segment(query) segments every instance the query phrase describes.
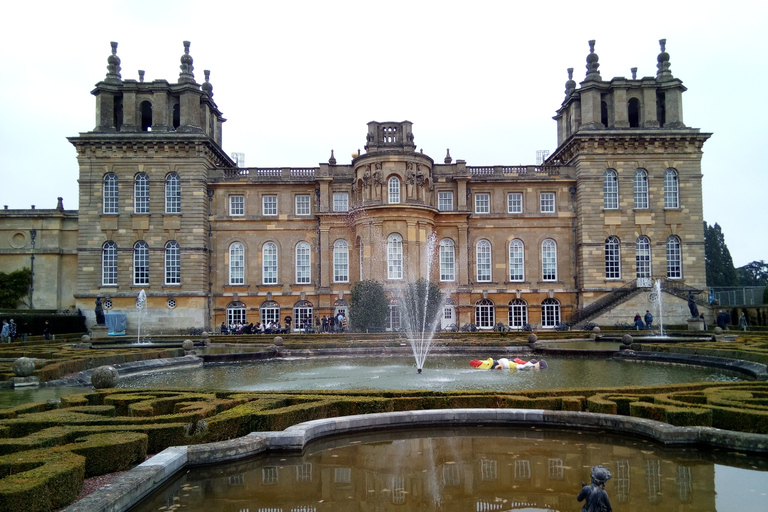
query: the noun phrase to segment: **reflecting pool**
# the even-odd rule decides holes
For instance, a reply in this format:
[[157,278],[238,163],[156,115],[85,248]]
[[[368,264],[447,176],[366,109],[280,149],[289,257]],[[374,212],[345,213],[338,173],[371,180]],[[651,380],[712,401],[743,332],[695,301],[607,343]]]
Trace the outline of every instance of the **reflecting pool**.
[[392,432],[331,439],[310,444],[303,454],[264,456],[229,464],[190,469],[132,510],[139,512],[167,510],[280,511],[355,511],[396,510],[404,512],[429,510],[452,511],[578,511],[582,505],[575,500],[583,481],[589,483],[591,466],[606,465],[614,477],[605,484],[613,509],[625,512],[671,512],[730,511],[747,512],[764,510],[768,485],[768,461],[716,451],[701,453],[693,449],[667,450],[649,441],[596,433],[550,430],[479,427]]

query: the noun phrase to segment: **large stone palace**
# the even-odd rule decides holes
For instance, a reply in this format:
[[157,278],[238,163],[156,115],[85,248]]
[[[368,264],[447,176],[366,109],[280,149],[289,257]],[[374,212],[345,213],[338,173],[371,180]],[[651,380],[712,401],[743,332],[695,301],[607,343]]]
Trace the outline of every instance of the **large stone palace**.
[[177,333],[190,327],[214,328],[222,323],[272,321],[291,315],[296,329],[317,317],[347,310],[352,288],[361,280],[378,280],[393,297],[389,328],[398,328],[397,290],[420,277],[438,283],[447,299],[441,325],[470,323],[486,330],[501,322],[514,328],[555,328],[563,323],[628,321],[645,309],[657,281],[685,320],[684,291],[705,289],[701,169],[702,147],[710,135],[683,124],[682,81],[673,75],[663,39],[654,76],[602,79],[592,40],[584,78],[578,85],[569,68],[564,97],[555,115],[558,147],[537,166],[474,166],[446,155],[439,163],[416,147],[412,122],[368,122],[363,152],[339,163],[331,150],[328,162],[315,167],[242,168],[222,150],[223,115],[215,101],[207,70],[203,84],[198,83],[186,41],[177,82],[123,79],[115,42],[104,79],[95,85],[96,127],[69,139],[76,149],[79,167],[79,210],[26,210],[0,210],[0,257],[5,271],[28,266],[34,253],[34,307],[38,309],[80,309],[93,324],[93,301],[102,296],[106,309],[127,313],[129,330],[135,330],[137,293],[147,293],[146,325],[153,332]]

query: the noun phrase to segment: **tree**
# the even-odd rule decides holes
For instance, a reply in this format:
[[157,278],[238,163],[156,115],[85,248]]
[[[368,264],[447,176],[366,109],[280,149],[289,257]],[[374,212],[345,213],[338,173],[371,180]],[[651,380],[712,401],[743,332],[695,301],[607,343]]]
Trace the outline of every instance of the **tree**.
[[735,286],[737,283],[737,275],[734,267],[732,258],[725,242],[721,227],[716,223],[712,226],[708,226],[704,221],[705,249],[705,258],[706,280],[708,286]]
[[31,271],[28,267],[10,273],[0,272],[0,308],[5,309],[16,309],[19,303],[23,303],[22,299],[28,295],[31,282]]
[[364,280],[356,283],[353,288],[351,294],[349,315],[352,328],[359,331],[382,331],[386,326],[389,313],[389,300],[382,284],[373,280]]
[[443,300],[442,294],[439,287],[436,283],[426,281],[423,277],[414,283],[408,284],[404,292],[401,307],[404,323],[407,328],[414,332],[433,332],[440,317],[441,307]]
[[759,261],[754,261],[737,269],[738,285],[741,286],[764,286],[768,285],[768,264],[761,260]]

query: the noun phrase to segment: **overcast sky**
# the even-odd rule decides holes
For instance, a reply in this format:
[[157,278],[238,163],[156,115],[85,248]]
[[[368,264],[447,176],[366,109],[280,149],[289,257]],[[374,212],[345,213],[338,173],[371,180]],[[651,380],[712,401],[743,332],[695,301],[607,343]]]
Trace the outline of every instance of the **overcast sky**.
[[768,1],[648,1],[637,3],[541,2],[487,1],[256,1],[252,2],[152,1],[101,2],[15,2],[3,8],[6,21],[0,35],[0,96],[5,103],[0,120],[0,204],[13,208],[54,208],[60,195],[66,209],[78,208],[76,152],[66,138],[95,127],[93,85],[105,77],[111,41],[117,41],[123,79],[138,79],[138,69],[146,70],[145,80],[177,81],[184,40],[190,40],[196,81],[204,82],[203,69],[211,70],[214,98],[226,118],[222,142],[226,153],[243,152],[246,166],[314,166],[328,160],[332,148],[339,163],[349,163],[351,153],[364,145],[368,121],[412,121],[417,147],[440,163],[449,147],[452,157],[474,165],[535,164],[537,149],[556,149],[556,124],[552,118],[563,99],[568,67],[573,67],[576,82],[584,80],[588,41],[595,38],[602,79],[631,75],[630,68],[638,67],[638,76],[655,76],[660,38],[666,38],[672,74],[684,82],[684,123],[714,135],[703,147],[704,220],[721,225],[736,266],[768,258],[768,175],[763,155],[767,140],[768,103],[764,91],[768,83]]

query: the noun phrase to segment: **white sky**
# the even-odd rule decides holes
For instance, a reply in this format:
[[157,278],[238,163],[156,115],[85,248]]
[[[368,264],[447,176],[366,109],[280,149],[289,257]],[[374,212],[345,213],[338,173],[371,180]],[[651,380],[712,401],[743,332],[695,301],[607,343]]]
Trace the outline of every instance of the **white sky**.
[[704,217],[708,224],[720,223],[736,266],[768,258],[767,178],[764,151],[768,105],[763,91],[768,83],[768,1],[649,0],[637,3],[532,2],[498,1],[268,1],[238,2],[133,0],[124,2],[37,1],[6,4],[0,40],[0,96],[5,103],[0,121],[0,204],[13,208],[54,208],[60,195],[67,209],[78,208],[76,151],[65,138],[95,128],[93,85],[105,77],[111,41],[117,41],[123,79],[138,79],[138,69],[146,70],[145,80],[177,81],[184,40],[190,40],[196,81],[204,82],[203,69],[211,70],[214,98],[225,117],[223,144],[226,153],[244,152],[247,166],[314,166],[328,160],[332,148],[339,163],[349,163],[351,153],[364,145],[368,121],[412,121],[416,145],[439,163],[449,147],[453,159],[465,159],[469,165],[534,164],[537,149],[556,149],[556,124],[551,118],[563,100],[567,67],[573,67],[576,82],[584,80],[588,41],[595,38],[602,79],[631,75],[630,67],[638,67],[638,76],[655,76],[659,39],[666,38],[672,73],[690,89],[683,95],[685,125],[715,134],[704,146]]

